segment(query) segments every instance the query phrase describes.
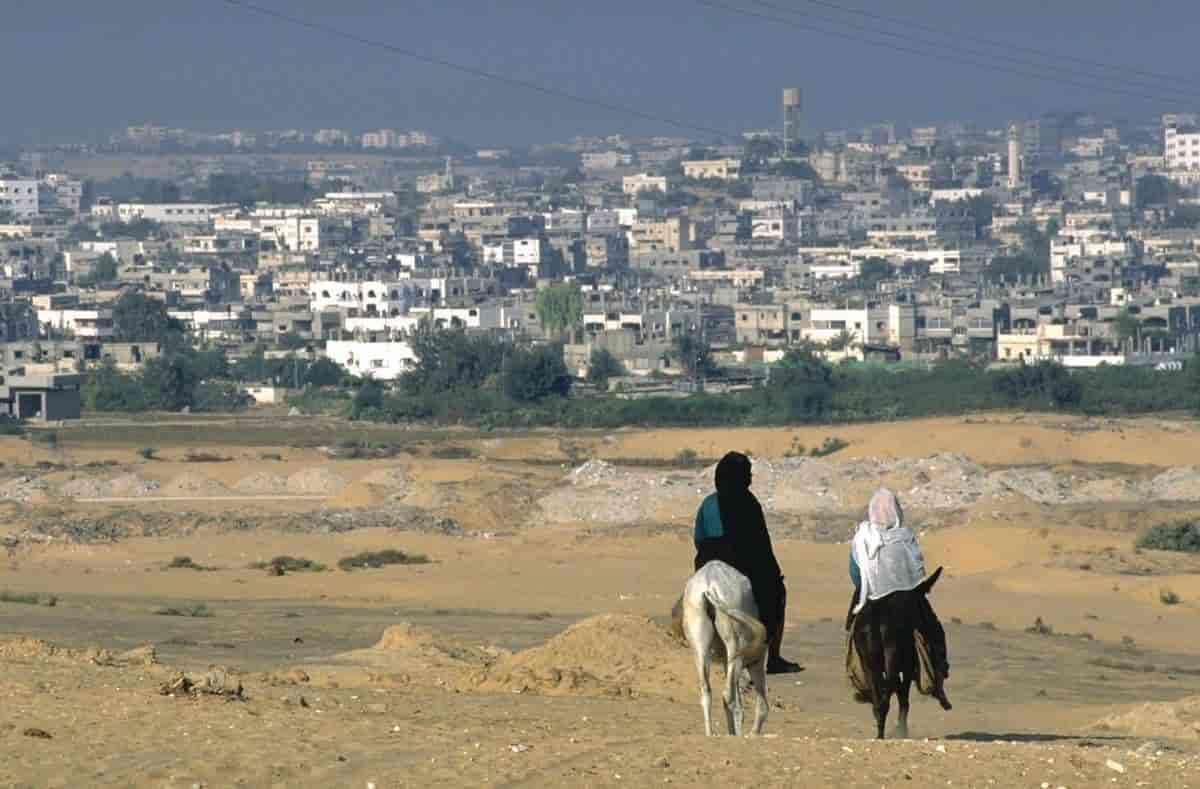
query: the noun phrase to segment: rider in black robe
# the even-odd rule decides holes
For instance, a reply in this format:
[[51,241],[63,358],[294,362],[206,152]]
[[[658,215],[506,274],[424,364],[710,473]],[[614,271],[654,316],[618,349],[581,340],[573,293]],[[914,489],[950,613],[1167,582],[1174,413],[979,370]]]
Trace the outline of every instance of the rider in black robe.
[[730,452],[721,459],[715,473],[717,511],[719,515],[719,524],[712,523],[713,509],[709,501],[702,505],[697,524],[695,570],[712,560],[724,561],[750,579],[760,618],[767,630],[769,638],[767,669],[769,673],[787,673],[802,670],[798,664],[784,659],[780,654],[785,618],[786,594],[782,572],[774,553],[762,508],[750,489],[752,478],[750,458],[739,452]]

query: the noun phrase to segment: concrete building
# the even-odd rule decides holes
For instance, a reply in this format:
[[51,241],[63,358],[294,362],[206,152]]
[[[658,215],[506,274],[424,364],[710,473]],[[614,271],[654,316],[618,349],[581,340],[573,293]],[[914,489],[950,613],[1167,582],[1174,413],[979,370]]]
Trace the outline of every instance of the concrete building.
[[326,343],[325,353],[326,357],[344,367],[353,374],[381,381],[394,381],[416,363],[417,357],[410,343],[402,341],[385,341],[375,342],[335,340]]
[[651,252],[667,252],[676,253],[690,248],[690,224],[687,217],[680,216],[658,221],[637,221],[630,232],[631,250],[636,253]]
[[414,285],[401,281],[356,281],[314,280],[309,283],[308,290],[311,310],[318,311],[334,309],[344,312],[348,317],[369,316],[393,316],[406,314],[414,301]]
[[121,203],[115,207],[115,219],[120,222],[128,223],[143,219],[165,224],[208,224],[221,213],[236,209],[236,206],[218,204],[188,203],[149,204],[145,203]]
[[1170,170],[1193,170],[1200,169],[1200,130],[1190,130],[1184,131],[1174,126],[1169,126],[1164,129],[1164,156],[1166,168]]
[[665,193],[668,189],[668,179],[664,176],[654,176],[647,174],[636,174],[622,177],[622,190],[625,195],[635,196],[644,191],[654,191]]
[[113,320],[113,310],[105,308],[67,308],[63,309],[38,309],[38,322],[45,337],[60,337],[93,340],[109,340],[116,336]]
[[5,369],[0,376],[0,412],[17,419],[46,422],[80,418],[81,413],[81,399],[80,388],[82,377],[75,374],[43,373],[27,373],[23,367]]
[[703,180],[707,179],[726,180],[735,180],[740,177],[740,169],[741,163],[739,159],[724,158],[726,159],[684,161],[682,165],[685,177]]
[[15,215],[19,219],[26,219],[37,217],[40,212],[40,204],[39,185],[37,181],[32,180],[0,179],[0,213],[9,212]]

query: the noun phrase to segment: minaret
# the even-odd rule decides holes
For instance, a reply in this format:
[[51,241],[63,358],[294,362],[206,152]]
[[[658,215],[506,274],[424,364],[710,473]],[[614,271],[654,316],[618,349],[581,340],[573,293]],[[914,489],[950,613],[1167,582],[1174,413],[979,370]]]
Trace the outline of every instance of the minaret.
[[447,191],[454,191],[455,183],[454,173],[452,161],[452,157],[448,156],[446,158],[444,179],[445,181],[445,187]]
[[1008,136],[1008,167],[1007,188],[1014,191],[1020,187],[1021,179],[1020,144],[1018,125],[1014,124],[1009,127]]
[[783,118],[784,122],[783,137],[783,158],[789,158],[795,151],[799,140],[801,117],[801,88],[785,88],[783,92]]

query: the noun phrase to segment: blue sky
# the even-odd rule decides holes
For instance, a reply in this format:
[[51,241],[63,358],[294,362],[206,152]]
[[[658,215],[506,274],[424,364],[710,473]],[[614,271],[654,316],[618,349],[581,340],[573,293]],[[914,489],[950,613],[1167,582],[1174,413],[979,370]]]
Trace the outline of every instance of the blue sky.
[[[257,0],[262,5],[451,60],[707,126],[738,129],[777,124],[779,88],[792,84],[804,88],[807,129],[841,128],[889,118],[907,124],[959,118],[994,123],[1062,107],[1145,117],[1167,109],[1200,110],[1200,62],[1193,45],[1200,28],[1200,3],[1182,1],[1008,0],[1004,3],[858,0],[837,4],[1066,55],[1179,75],[1179,82],[1146,78],[1152,92],[1189,94],[1174,101],[1142,100],[920,58],[704,6],[692,0],[610,0],[604,4],[545,0],[339,0]],[[143,121],[207,129],[341,126],[421,128],[469,142],[508,144],[562,139],[578,133],[671,133],[670,127],[507,87],[246,13],[219,0],[114,0],[99,5],[76,0],[0,0],[0,73],[4,74],[0,140],[60,138],[81,132],[100,133]],[[772,5],[829,15],[834,11],[799,0],[772,0]],[[926,38],[932,35],[844,14],[843,19]],[[750,9],[754,0],[722,0]],[[785,13],[759,6],[757,10],[776,17]]]

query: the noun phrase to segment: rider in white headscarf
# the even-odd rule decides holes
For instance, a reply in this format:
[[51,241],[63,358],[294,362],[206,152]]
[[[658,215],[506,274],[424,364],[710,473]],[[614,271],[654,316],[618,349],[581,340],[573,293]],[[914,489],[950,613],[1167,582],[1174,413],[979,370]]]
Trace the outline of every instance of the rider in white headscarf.
[[850,573],[857,590],[853,614],[859,613],[868,600],[875,600],[897,591],[908,591],[917,587],[925,577],[925,562],[915,536],[909,528],[903,525],[903,513],[896,495],[888,488],[879,488],[870,500],[867,519],[860,524],[853,539],[850,554]]

